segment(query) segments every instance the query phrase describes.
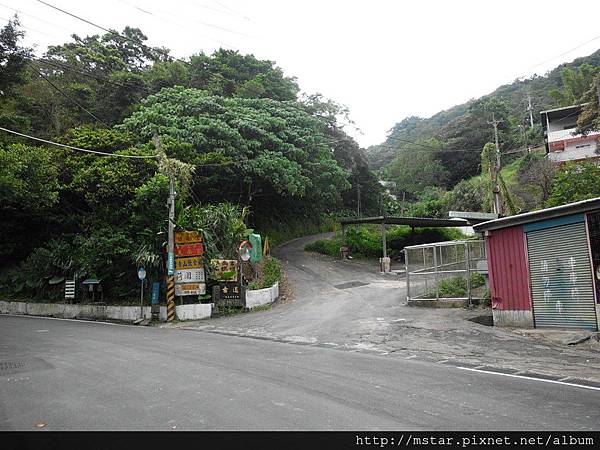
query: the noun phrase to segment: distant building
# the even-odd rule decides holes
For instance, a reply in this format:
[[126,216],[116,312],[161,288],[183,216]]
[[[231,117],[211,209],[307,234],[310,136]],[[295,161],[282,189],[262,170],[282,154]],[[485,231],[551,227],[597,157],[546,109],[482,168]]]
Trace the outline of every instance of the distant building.
[[559,163],[570,161],[580,161],[592,158],[596,158],[600,159],[600,132],[591,132],[586,135],[576,134],[577,120],[585,104],[581,104],[550,110],[540,112],[541,116],[541,121],[544,134],[546,151],[549,160]]

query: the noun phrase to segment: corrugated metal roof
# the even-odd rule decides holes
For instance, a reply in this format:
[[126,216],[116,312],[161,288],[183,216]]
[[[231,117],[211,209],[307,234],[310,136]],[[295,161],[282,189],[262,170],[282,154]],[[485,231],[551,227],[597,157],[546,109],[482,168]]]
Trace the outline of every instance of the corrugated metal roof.
[[404,217],[396,217],[378,216],[376,217],[371,217],[355,219],[348,218],[340,220],[341,225],[364,224],[383,224],[404,225],[408,225],[412,227],[458,227],[469,226],[469,221],[462,219],[444,219],[426,218]]
[[589,212],[600,208],[600,197],[582,201],[526,213],[493,220],[478,224],[473,227],[476,232],[482,232],[488,230],[498,229],[535,222],[535,221],[549,219],[573,214]]

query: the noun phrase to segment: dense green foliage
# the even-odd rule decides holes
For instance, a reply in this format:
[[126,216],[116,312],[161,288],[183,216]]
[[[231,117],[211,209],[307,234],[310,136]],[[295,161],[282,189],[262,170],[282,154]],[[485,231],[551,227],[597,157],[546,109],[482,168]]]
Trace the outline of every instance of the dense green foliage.
[[[386,229],[386,244],[389,257],[397,257],[405,246],[442,241],[453,240],[464,238],[464,236],[459,230],[450,228],[418,228],[413,231],[407,226],[394,226]],[[376,226],[360,226],[358,227],[349,227],[346,231],[346,243],[351,255],[370,258],[380,257],[382,253],[382,238],[380,228]],[[309,244],[304,249],[338,257],[342,241],[342,235],[339,231],[332,239],[319,240]]]
[[600,166],[591,163],[575,164],[571,163],[566,165],[558,174],[552,188],[550,196],[547,202],[547,206],[558,206],[567,203],[600,197]]
[[[600,50],[587,57],[579,58],[568,64],[564,64],[542,76],[536,75],[527,79],[520,79],[503,86],[486,96],[438,113],[430,118],[408,117],[393,127],[385,142],[367,149],[367,156],[373,167],[383,169],[384,178],[399,182],[396,193],[401,195],[402,191],[410,192],[410,184],[405,186],[389,168],[416,157],[418,153],[428,154],[428,161],[437,161],[442,167],[438,172],[445,176],[431,185],[452,189],[459,181],[479,174],[480,151],[487,142],[494,142],[493,128],[488,122],[494,118],[501,121],[498,126],[500,149],[502,153],[512,149],[541,145],[542,139],[539,111],[569,104],[589,102],[579,120],[579,125],[583,131],[600,128],[597,87],[600,77],[597,73],[600,66]],[[534,128],[530,128],[527,101],[527,94],[531,95],[533,110]],[[508,164],[516,157],[513,153],[503,156],[502,165]],[[412,183],[412,178],[403,177]]]
[[0,209],[2,229],[9,237],[0,244],[0,290],[5,295],[27,297],[56,297],[49,282],[63,277],[102,278],[107,300],[116,301],[133,295],[137,289],[136,266],[146,265],[149,280],[160,280],[164,273],[169,173],[177,178],[176,220],[178,229],[200,230],[206,238],[206,258],[234,258],[238,244],[252,227],[262,234],[270,233],[275,243],[300,232],[317,231],[348,209],[356,209],[359,184],[363,211],[378,212],[380,187],[357,143],[343,131],[349,116],[346,108],[319,95],[298,97],[299,89],[294,78],[286,77],[275,63],[221,48],[210,56],[200,53],[175,61],[165,48],[146,46],[146,37],[139,29],[127,27],[122,31],[84,37],[74,35],[70,42],[50,47],[41,59],[20,43],[24,35],[16,18],[0,31],[0,126],[86,149],[122,155],[153,155],[149,160],[102,157],[51,146],[43,146],[3,133],[0,137]]

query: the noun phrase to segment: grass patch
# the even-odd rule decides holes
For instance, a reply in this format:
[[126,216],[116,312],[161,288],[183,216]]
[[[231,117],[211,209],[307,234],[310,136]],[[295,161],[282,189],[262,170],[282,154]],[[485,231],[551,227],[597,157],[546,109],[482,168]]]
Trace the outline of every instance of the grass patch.
[[257,306],[251,309],[252,312],[263,311],[269,310],[273,307],[272,306],[271,304],[267,304],[263,305]]

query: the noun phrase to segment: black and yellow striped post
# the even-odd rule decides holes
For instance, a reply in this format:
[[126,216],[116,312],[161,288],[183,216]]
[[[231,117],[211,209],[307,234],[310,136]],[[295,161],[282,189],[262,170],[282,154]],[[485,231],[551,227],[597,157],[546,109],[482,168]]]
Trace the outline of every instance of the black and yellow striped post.
[[175,291],[174,276],[168,276],[167,281],[167,322],[172,322],[175,317]]

